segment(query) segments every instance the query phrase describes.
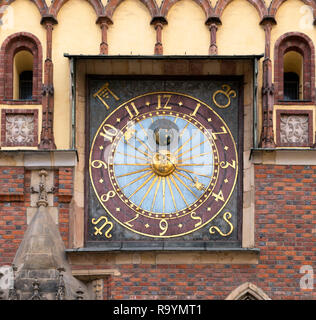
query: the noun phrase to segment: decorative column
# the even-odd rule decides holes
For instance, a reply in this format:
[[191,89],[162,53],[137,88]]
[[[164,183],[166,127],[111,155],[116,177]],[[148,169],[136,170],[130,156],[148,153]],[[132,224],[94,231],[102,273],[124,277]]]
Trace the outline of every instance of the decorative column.
[[57,20],[51,15],[47,15],[42,17],[41,23],[46,29],[46,39],[47,43],[46,58],[44,66],[44,83],[42,87],[42,106],[43,110],[42,123],[42,128],[39,147],[41,149],[56,149],[56,146],[54,140],[53,126],[54,106],[54,97],[53,74],[52,49],[52,37],[53,25],[57,24]]
[[105,16],[99,16],[96,22],[96,23],[100,25],[102,37],[102,40],[100,46],[100,55],[108,55],[108,49],[107,36],[107,32],[109,25],[112,25],[113,23],[111,19],[109,17]]
[[221,25],[221,22],[219,17],[215,16],[208,18],[205,24],[207,25],[210,31],[210,40],[209,55],[216,55],[218,54],[218,50],[216,40],[216,35],[218,28],[219,25]]
[[270,43],[271,39],[271,32],[272,26],[276,24],[275,18],[266,15],[260,23],[263,27],[265,32],[265,55],[263,63],[263,76],[262,99],[262,109],[263,113],[262,126],[261,140],[259,144],[261,148],[275,148],[276,146],[274,141],[273,120],[274,92],[274,86],[272,82],[272,63],[270,55],[271,47]]
[[162,35],[163,26],[167,24],[167,20],[164,17],[160,16],[156,16],[158,17],[154,17],[151,22],[151,25],[153,25],[156,31],[156,41],[154,50],[154,54],[157,55],[161,55],[163,54]]

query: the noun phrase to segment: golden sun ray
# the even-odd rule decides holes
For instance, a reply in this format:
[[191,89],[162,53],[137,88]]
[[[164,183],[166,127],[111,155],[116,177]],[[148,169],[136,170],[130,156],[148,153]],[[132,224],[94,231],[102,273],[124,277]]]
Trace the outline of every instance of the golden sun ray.
[[130,182],[126,185],[122,187],[121,186],[121,190],[122,190],[132,184],[149,175],[151,172],[148,172],[139,177],[134,179],[134,180]]
[[147,178],[145,182],[140,185],[128,198],[129,199],[134,195],[148,183],[155,175],[155,173],[151,173],[153,174],[148,178]]
[[117,178],[118,178],[122,177],[127,176],[138,173],[149,170],[151,170],[151,168],[143,168],[143,169],[131,172],[117,176]]
[[189,205],[186,200],[182,192],[176,183],[173,177],[173,175],[171,175],[170,178],[172,182],[176,188],[182,198],[185,203],[188,208],[189,206]]
[[178,177],[176,173],[174,173],[174,177],[189,191],[197,198],[199,197],[184,183],[179,177]]
[[151,212],[152,211],[154,206],[157,194],[161,180],[161,176],[159,176],[158,182],[156,187],[154,196],[151,208]]
[[178,211],[177,208],[174,196],[170,182],[170,179],[167,175],[167,182],[171,195],[173,202],[176,212]]
[[144,200],[147,196],[156,182],[158,178],[158,176],[156,176],[152,182],[150,186],[147,190],[138,206],[140,207],[142,204]]

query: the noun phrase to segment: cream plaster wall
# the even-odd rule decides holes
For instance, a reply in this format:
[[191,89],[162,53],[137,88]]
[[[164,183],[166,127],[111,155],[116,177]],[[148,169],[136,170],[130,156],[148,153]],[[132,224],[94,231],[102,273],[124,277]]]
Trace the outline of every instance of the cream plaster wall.
[[208,52],[210,44],[210,33],[207,26],[205,25],[206,17],[201,7],[192,0],[181,0],[172,7],[167,16],[168,25],[164,26],[162,37],[163,46],[165,55],[208,55]]
[[36,36],[39,40],[42,46],[42,53],[44,58],[46,50],[46,32],[43,26],[40,25],[41,17],[40,13],[35,4],[28,0],[15,0],[12,4],[5,9],[3,19],[2,17],[3,24],[0,28],[0,44],[2,45],[6,38],[11,35],[18,32],[28,32]]
[[217,36],[218,54],[223,55],[260,54],[264,53],[265,36],[263,28],[259,25],[260,19],[258,12],[250,3],[245,0],[234,0],[224,10],[221,18],[222,24],[218,29]]
[[101,32],[100,28],[96,23],[97,16],[92,6],[86,0],[70,0],[60,10],[57,18],[59,23],[54,26],[53,37],[53,43],[54,83],[55,95],[54,128],[55,142],[58,149],[68,149],[71,145],[71,111],[70,88],[70,79],[69,60],[64,57],[64,53],[79,54],[99,54],[99,48],[101,40]]
[[124,0],[115,11],[112,18],[114,24],[109,27],[108,32],[109,54],[114,55],[118,54],[125,55],[133,54],[134,55],[150,55],[154,54],[154,48],[156,37],[156,33],[153,26],[150,26],[151,16],[146,6],[137,0]]

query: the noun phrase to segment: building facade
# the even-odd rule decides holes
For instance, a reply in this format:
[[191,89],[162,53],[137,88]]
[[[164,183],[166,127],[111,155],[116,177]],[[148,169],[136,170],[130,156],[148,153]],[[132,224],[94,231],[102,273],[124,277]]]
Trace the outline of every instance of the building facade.
[[[140,299],[316,299],[314,273],[316,265],[316,122],[315,77],[316,2],[293,0],[169,0],[69,0],[2,0],[0,11],[0,116],[1,120],[0,165],[0,296],[4,299],[94,299],[99,300]],[[13,280],[6,286],[9,273]]]

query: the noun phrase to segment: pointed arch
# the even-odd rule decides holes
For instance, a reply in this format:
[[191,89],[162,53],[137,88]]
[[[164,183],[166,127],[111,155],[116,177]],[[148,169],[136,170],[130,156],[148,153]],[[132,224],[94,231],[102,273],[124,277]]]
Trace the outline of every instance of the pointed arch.
[[[255,7],[258,12],[260,19],[261,20],[264,16],[268,14],[268,11],[266,6],[264,0],[247,0],[251,5]],[[221,17],[222,14],[225,9],[233,0],[218,0],[215,7],[215,15]]]
[[[213,9],[209,0],[192,0],[195,2],[202,8],[205,14],[206,18],[207,18],[213,14]],[[172,6],[182,0],[166,0],[164,1],[163,2],[160,11],[160,15],[164,17],[166,17],[168,14]]]
[[[269,15],[273,16],[274,18],[281,5],[287,0],[272,0],[272,1],[269,7]],[[305,0],[301,0],[304,4],[311,7],[313,12],[313,16],[315,20],[316,18],[316,5],[315,1]]]
[[263,290],[259,288],[255,285],[249,282],[246,282],[233,290],[226,298],[226,300],[243,300],[247,299],[256,300],[271,300],[271,299]]
[[[104,15],[111,19],[114,13],[114,12],[117,8],[124,0],[109,0],[104,10]],[[156,1],[152,0],[140,0],[146,7],[149,10],[151,17],[154,17],[158,15],[159,9],[157,5]]]
[[[70,0],[55,0],[49,8],[49,12],[48,13],[52,15],[56,18],[60,10],[65,3],[69,1]],[[102,4],[101,0],[87,0],[89,3],[93,8],[97,16],[99,16],[103,14],[104,10],[103,4]]]

